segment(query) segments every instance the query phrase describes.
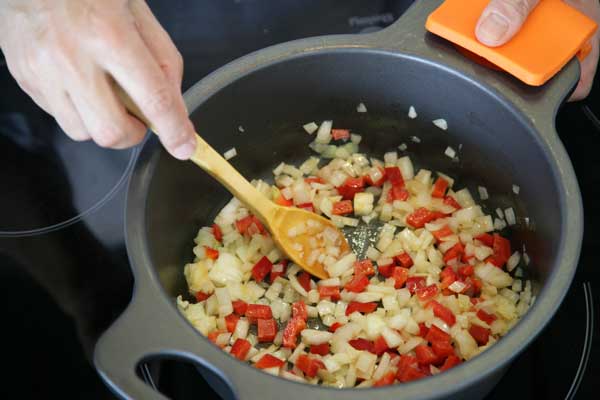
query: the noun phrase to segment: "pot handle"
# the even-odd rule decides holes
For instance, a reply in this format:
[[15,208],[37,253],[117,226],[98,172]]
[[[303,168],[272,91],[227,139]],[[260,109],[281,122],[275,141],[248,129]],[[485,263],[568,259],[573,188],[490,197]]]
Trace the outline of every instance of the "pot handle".
[[460,72],[471,78],[474,83],[486,85],[494,91],[511,101],[522,110],[524,114],[531,118],[532,122],[544,120],[553,125],[555,116],[559,107],[572,91],[579,79],[579,64],[576,56],[544,85],[539,87],[529,86],[505,72],[491,69],[470,60],[456,49],[452,43],[427,31],[425,25],[428,17],[444,0],[417,0],[396,22],[384,30],[370,34],[365,39],[371,46],[414,55],[447,66]]

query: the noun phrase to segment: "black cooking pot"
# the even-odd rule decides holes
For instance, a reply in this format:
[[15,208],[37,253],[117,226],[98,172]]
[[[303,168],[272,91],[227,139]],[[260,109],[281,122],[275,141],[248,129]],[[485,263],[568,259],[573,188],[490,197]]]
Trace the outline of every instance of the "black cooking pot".
[[[419,381],[380,388],[341,390],[297,383],[266,374],[226,354],[197,332],[176,309],[173,297],[187,291],[182,266],[192,258],[193,239],[199,227],[208,224],[231,195],[194,164],[181,162],[167,155],[153,135],[144,143],[129,185],[126,219],[127,246],[135,279],[134,295],[128,308],[98,342],[94,362],[107,384],[123,398],[162,398],[135,374],[136,364],[152,357],[175,357],[196,363],[200,368],[221,378],[235,397],[242,399],[386,399],[481,398],[499,381],[509,362],[537,336],[558,308],[570,284],[577,265],[583,228],[582,205],[578,186],[570,161],[554,129],[554,118],[558,108],[578,80],[579,68],[575,60],[542,88],[527,87],[506,75],[469,62],[446,42],[424,32],[425,18],[441,1],[418,1],[392,27],[374,34],[321,37],[287,43],[256,52],[226,66],[199,82],[184,95],[197,130],[220,152],[235,146],[239,155],[231,161],[247,178],[268,177],[278,161],[299,162],[307,157],[310,138],[299,128],[307,121],[333,119],[336,126],[347,127],[363,135],[362,151],[380,155],[405,141],[416,165],[443,171],[457,178],[457,187],[486,186],[493,199],[485,203],[490,209],[513,206],[520,221],[511,231],[513,248],[525,244],[532,261],[528,271],[535,284],[536,302],[520,322],[496,344],[476,358],[442,374]],[[458,150],[459,162],[452,161],[443,154],[448,145]],[[449,123],[447,132],[434,127],[431,120],[444,117]],[[415,121],[404,117],[410,105],[414,105],[419,115]],[[359,102],[366,104],[369,113],[359,114],[354,110]],[[518,196],[511,191],[514,183],[522,188]],[[419,144],[409,141],[414,134],[422,140]],[[214,388],[224,394],[223,387]]]

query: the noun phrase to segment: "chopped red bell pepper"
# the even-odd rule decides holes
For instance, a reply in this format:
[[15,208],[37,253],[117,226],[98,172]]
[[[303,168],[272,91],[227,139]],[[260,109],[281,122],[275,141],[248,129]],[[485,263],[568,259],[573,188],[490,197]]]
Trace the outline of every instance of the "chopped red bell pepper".
[[210,247],[206,246],[204,246],[205,252],[206,257],[210,259],[215,260],[219,257],[219,251]]
[[430,285],[425,287],[417,288],[416,290],[416,294],[419,299],[419,300],[423,301],[428,300],[433,298],[439,293],[439,289],[436,284],[432,284]]
[[435,363],[438,359],[438,357],[429,346],[425,345],[417,345],[414,350],[419,364],[423,364],[427,365]]
[[463,275],[461,276],[466,277],[473,275],[474,273],[474,267],[471,265],[464,265],[466,266],[459,267],[458,270],[459,275]]
[[455,355],[450,355],[445,361],[443,365],[440,368],[441,371],[445,371],[461,363],[461,359]]
[[409,268],[413,265],[413,261],[409,254],[405,252],[394,257],[395,261],[405,268]]
[[456,318],[452,311],[435,300],[431,300],[428,304],[428,306],[432,306],[433,308],[434,315],[446,322],[449,326],[453,326],[456,322]]
[[440,341],[436,342],[433,342],[431,347],[434,353],[438,356],[440,360],[451,355],[455,354],[454,348],[450,342]]
[[297,337],[300,332],[306,327],[306,321],[302,318],[298,316],[291,318],[288,322],[286,326],[283,331],[283,346],[287,348],[292,348],[292,349],[296,347]]
[[424,338],[427,336],[429,329],[425,324],[426,323],[422,322],[418,324],[419,330],[419,334],[417,335],[423,338]]
[[269,259],[264,255],[253,267],[251,273],[256,282],[262,282],[267,275],[271,272],[273,265]]
[[275,201],[276,204],[283,206],[292,206],[293,204],[293,199],[287,199],[281,194],[280,194]]
[[306,184],[315,183],[323,184],[325,183],[324,179],[320,177],[316,177],[312,176],[313,177],[306,177],[304,180]]
[[359,293],[365,290],[369,283],[369,280],[367,276],[362,274],[358,274],[360,275],[354,275],[353,279],[347,283],[344,287],[347,291],[357,293]]
[[377,303],[373,302],[359,302],[351,301],[348,305],[346,309],[345,315],[348,316],[352,314],[354,312],[366,313],[370,313],[374,311],[377,307]]
[[379,356],[390,349],[388,345],[383,336],[378,336],[373,343],[372,351],[370,351],[378,356]]
[[213,224],[212,227],[212,232],[214,237],[217,241],[222,242],[223,236],[221,228],[217,224]]
[[394,187],[404,187],[404,180],[400,171],[399,167],[386,167],[385,170],[385,174],[387,179],[391,184]]
[[406,287],[409,291],[411,294],[415,294],[416,290],[420,288],[425,287],[426,280],[425,277],[420,276],[416,277],[413,276],[406,279]]
[[380,187],[385,183],[386,177],[385,169],[381,167],[377,167],[380,171],[382,175],[380,179],[374,182],[369,174],[365,175],[363,179],[369,186],[373,186]]
[[399,370],[404,369],[408,367],[416,367],[418,363],[418,361],[416,357],[406,354],[402,354],[404,355],[400,355],[400,359],[398,363],[398,368]]
[[319,369],[324,369],[325,367],[323,363],[319,360],[311,357],[305,354],[301,354],[297,359],[295,364],[306,376],[311,378],[316,376]]
[[292,304],[292,318],[297,317],[303,319],[305,322],[308,318],[308,314],[306,304],[302,301],[297,301]]
[[443,289],[445,289],[457,280],[457,277],[455,272],[452,267],[448,266],[444,268],[440,274],[441,283],[440,286]]
[[402,201],[406,201],[409,197],[409,193],[406,189],[399,186],[392,186],[389,190],[387,194],[386,202],[388,203],[392,203],[396,200]]
[[264,356],[259,359],[257,363],[254,364],[255,367],[260,369],[264,369],[283,366],[286,362],[270,354],[265,354]]
[[482,326],[476,324],[472,324],[469,330],[470,335],[474,338],[479,345],[485,345],[487,344],[489,340],[489,336],[491,332],[490,329],[482,327]]
[[272,318],[272,312],[271,307],[267,305],[257,304],[248,304],[245,314],[248,318],[268,319]]
[[348,342],[351,346],[357,350],[373,352],[373,342],[363,338],[356,338],[358,339],[353,339],[348,341]]
[[320,299],[329,298],[333,301],[336,301],[340,299],[340,288],[337,286],[319,286],[318,288]]
[[342,326],[343,326],[343,324],[339,322],[335,322],[329,327],[328,331],[333,333]]
[[315,345],[311,345],[310,348],[310,353],[312,354],[316,354],[324,356],[328,354],[329,354],[329,344],[327,343],[321,343],[323,344]]
[[409,271],[407,268],[401,267],[394,267],[392,274],[392,279],[394,279],[394,288],[398,289],[403,287],[407,280]]
[[311,279],[310,275],[306,272],[302,271],[297,277],[297,279],[299,283],[307,292],[311,290],[311,286],[310,283]]
[[275,320],[271,318],[272,319],[258,319],[257,327],[258,331],[258,342],[272,342],[276,335],[278,330],[277,328],[277,324]]
[[233,333],[238,322],[240,318],[239,316],[233,313],[228,315],[225,318],[226,328],[228,332]]
[[344,200],[333,203],[332,214],[337,215],[344,215],[352,213],[353,211],[352,201],[350,200]]
[[488,247],[492,247],[493,246],[494,238],[491,234],[485,233],[479,235],[474,237],[474,239],[479,241],[483,244]]
[[[207,336],[208,340],[215,344],[216,344],[216,341],[219,335],[223,333],[226,333],[226,331],[222,330],[214,330],[210,332],[209,332]],[[220,348],[224,347],[224,345],[219,345]]]
[[372,261],[369,259],[363,259],[365,260],[356,261],[354,264],[354,274],[357,275],[363,275],[370,276],[375,274],[375,270],[373,266]]
[[395,266],[392,262],[391,264],[385,265],[378,265],[378,273],[382,276],[386,278],[387,278],[391,277]]
[[195,295],[196,301],[199,302],[203,301],[210,297],[213,294],[211,293],[207,293],[199,291],[195,293]]
[[405,383],[423,378],[428,375],[424,373],[417,367],[417,368],[411,366],[398,371],[397,375],[397,379],[401,382]]
[[498,234],[494,234],[493,237],[493,246],[492,246],[494,253],[493,257],[497,263],[496,265],[500,267],[504,265],[511,256],[511,248],[510,241],[504,238]]
[[434,183],[432,191],[431,196],[435,198],[444,198],[445,193],[448,187],[449,183],[447,180],[441,177],[438,177],[435,183]]
[[341,186],[337,187],[338,193],[346,200],[353,200],[354,196],[356,193],[364,191],[364,181],[362,177],[356,178],[349,177]]
[[426,223],[436,220],[445,216],[443,213],[435,211],[431,211],[423,207],[420,207],[412,213],[407,216],[406,220],[407,224],[415,228],[420,228],[424,227]]
[[232,347],[231,346],[230,354],[239,359],[243,361],[246,357],[249,351],[252,346],[250,342],[244,339],[238,338],[234,343]]
[[450,343],[451,339],[450,335],[439,328],[434,324],[432,324],[425,338],[428,342],[432,343],[439,342],[445,342]]
[[494,314],[490,314],[485,311],[482,309],[481,309],[477,311],[477,314],[476,314],[479,319],[485,322],[489,325],[493,323],[497,318]]
[[270,272],[269,279],[271,284],[272,283],[273,283],[277,277],[282,276],[285,274],[287,264],[287,260],[284,260],[274,265]]
[[334,140],[340,140],[342,139],[347,140],[350,136],[350,131],[347,129],[331,129],[331,134]]
[[255,234],[265,234],[266,230],[260,221],[255,215],[249,215],[235,222],[236,227],[239,233],[251,236]]
[[443,203],[447,205],[449,205],[457,210],[461,209],[462,208],[458,202],[452,196],[448,195],[449,196],[445,196],[444,199]]
[[248,304],[242,300],[233,300],[232,303],[234,311],[235,314],[240,315],[240,316],[245,314],[248,306]]
[[444,262],[447,263],[451,260],[454,259],[460,259],[460,257],[464,252],[464,247],[461,242],[457,242],[453,247],[447,250],[443,257]]
[[303,209],[310,212],[314,212],[315,211],[313,203],[309,202],[310,203],[304,203],[297,205],[297,208]]
[[438,230],[434,231],[431,232],[438,242],[443,238],[451,235],[455,233],[451,229],[448,225],[445,225],[444,227]]
[[395,376],[394,372],[388,372],[381,378],[374,383],[373,386],[376,387],[391,385],[393,384],[395,380]]

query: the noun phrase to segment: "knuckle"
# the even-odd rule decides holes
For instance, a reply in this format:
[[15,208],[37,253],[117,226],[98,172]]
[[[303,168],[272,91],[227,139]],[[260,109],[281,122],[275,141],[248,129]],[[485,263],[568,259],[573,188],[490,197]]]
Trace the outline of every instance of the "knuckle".
[[109,125],[105,125],[97,128],[93,134],[94,140],[99,146],[107,148],[112,148],[118,146],[124,136],[123,131],[119,128],[115,126]]
[[189,119],[185,124],[175,131],[170,135],[162,135],[161,140],[167,148],[176,148],[181,145],[185,143],[190,139],[188,134],[193,128]]
[[165,113],[170,112],[174,107],[174,97],[170,88],[163,86],[152,93],[146,100],[144,109],[148,114],[150,116],[158,116]]

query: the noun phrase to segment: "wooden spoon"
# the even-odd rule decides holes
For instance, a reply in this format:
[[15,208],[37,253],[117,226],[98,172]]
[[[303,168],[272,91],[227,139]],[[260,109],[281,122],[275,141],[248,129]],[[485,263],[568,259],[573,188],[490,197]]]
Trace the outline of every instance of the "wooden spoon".
[[[317,260],[310,264],[308,262],[311,253],[310,238],[314,237],[320,244],[324,241],[319,233],[328,228],[334,229],[338,236],[335,245],[340,248],[340,255],[346,254],[350,249],[345,237],[331,221],[314,213],[302,209],[277,205],[266,197],[253,186],[227,161],[196,133],[197,146],[193,155],[190,159],[222,184],[254,214],[264,223],[271,233],[274,240],[293,262],[312,275],[325,280],[329,277],[322,263]],[[117,92],[124,103],[129,112],[145,123],[152,131],[156,131],[132,100],[120,87],[116,87]],[[291,230],[296,230],[300,226],[307,226],[307,232],[297,235],[290,235]],[[329,234],[334,232],[328,229]]]

